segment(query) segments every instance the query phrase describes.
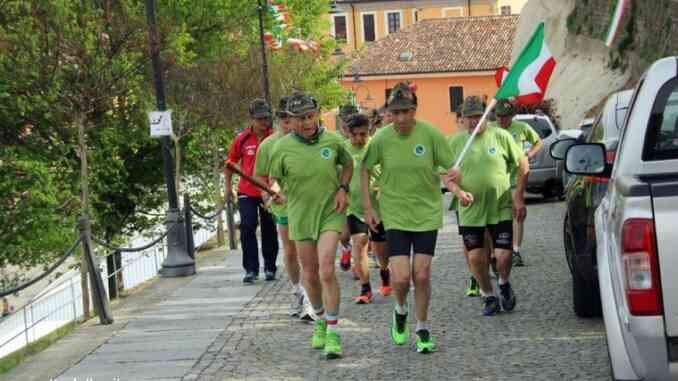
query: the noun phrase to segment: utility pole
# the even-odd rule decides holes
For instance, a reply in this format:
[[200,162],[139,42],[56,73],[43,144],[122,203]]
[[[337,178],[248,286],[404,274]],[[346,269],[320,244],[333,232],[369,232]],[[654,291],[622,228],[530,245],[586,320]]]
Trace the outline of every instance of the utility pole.
[[[167,237],[168,254],[159,273],[165,277],[181,277],[195,274],[195,261],[189,256],[186,245],[187,240],[183,217],[179,211],[177,195],[173,170],[173,162],[170,137],[165,135],[162,139],[162,150],[164,174],[168,195],[169,206],[166,223],[169,230]],[[160,51],[155,12],[155,0],[145,0],[146,13],[149,32],[150,49],[152,60],[157,107],[158,111],[166,111],[166,107]]]
[[268,66],[266,52],[266,45],[264,35],[264,16],[263,18],[264,5],[262,5],[262,0],[258,0],[258,14],[259,20],[260,38],[262,58],[262,76],[265,98],[270,107],[272,104],[270,91],[269,78]]

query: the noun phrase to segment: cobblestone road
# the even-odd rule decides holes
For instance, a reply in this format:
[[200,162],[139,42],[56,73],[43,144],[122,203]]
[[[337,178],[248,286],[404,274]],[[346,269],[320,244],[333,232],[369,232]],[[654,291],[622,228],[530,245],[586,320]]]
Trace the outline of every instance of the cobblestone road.
[[[376,296],[374,304],[361,306],[350,303],[360,288],[348,273],[338,272],[342,294],[342,310],[340,316],[340,331],[344,345],[344,358],[329,362],[309,346],[312,326],[289,318],[286,313],[291,299],[285,278],[266,285],[216,339],[184,379],[227,380],[329,379],[364,380],[600,380],[609,379],[609,368],[602,319],[577,319],[571,307],[571,280],[564,257],[561,234],[564,204],[533,201],[529,203],[526,240],[523,251],[528,266],[514,270],[512,280],[518,299],[516,311],[493,317],[482,317],[480,299],[465,297],[463,291],[468,274],[453,219],[446,218],[445,227],[439,237],[433,272],[433,293],[431,311],[434,335],[440,351],[429,355],[416,354],[411,347],[396,347],[390,343],[388,323],[392,309],[392,300]],[[372,268],[372,279],[378,280],[378,272]]]

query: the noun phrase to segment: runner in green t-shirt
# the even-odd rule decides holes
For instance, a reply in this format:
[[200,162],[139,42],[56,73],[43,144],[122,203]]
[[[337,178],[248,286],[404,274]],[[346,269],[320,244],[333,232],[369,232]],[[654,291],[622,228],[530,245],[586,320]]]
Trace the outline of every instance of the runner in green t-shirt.
[[[498,102],[496,109],[496,113],[498,120],[498,126],[506,130],[511,134],[518,145],[529,159],[535,156],[543,147],[543,143],[540,137],[536,131],[526,123],[512,120],[516,110],[510,102],[503,100]],[[520,248],[523,240],[524,221],[513,220],[513,265],[519,267],[524,266],[524,262],[520,252]],[[511,172],[511,185],[515,189],[517,178],[517,174],[515,170]]]
[[[390,282],[390,273],[388,267],[388,259],[385,252],[386,248],[386,239],[383,224],[379,225],[376,231],[370,229],[365,222],[365,215],[362,203],[362,196],[360,180],[360,167],[368,147],[370,137],[369,132],[370,124],[367,116],[360,114],[354,114],[348,119],[349,141],[346,148],[353,158],[354,171],[350,186],[349,199],[349,205],[347,211],[347,219],[353,245],[353,255],[354,265],[362,285],[360,294],[356,299],[356,303],[361,304],[371,303],[373,296],[369,277],[368,254],[368,240],[373,243],[373,248],[379,264],[382,283],[380,292],[384,297],[391,293]],[[372,203],[376,203],[377,193],[375,186],[377,170],[371,172],[370,191]]]
[[[287,200],[290,239],[294,241],[302,263],[303,279],[307,293],[317,318],[311,343],[313,348],[323,349],[327,358],[336,358],[342,354],[341,341],[337,332],[340,292],[335,273],[335,260],[339,235],[346,221],[345,213],[350,181],[353,171],[353,162],[345,147],[343,140],[336,134],[325,130],[319,123],[320,110],[315,98],[299,93],[292,96],[288,103],[288,110],[299,123],[295,132],[280,139],[274,149],[271,167],[271,178],[283,184],[284,192],[276,195],[273,201],[280,203]],[[342,167],[341,173],[336,170],[338,166]]]
[[[283,244],[284,252],[284,265],[293,288],[294,300],[290,312],[290,316],[297,316],[303,320],[313,320],[310,309],[310,304],[303,288],[300,284],[300,265],[299,260],[294,242],[289,239],[288,218],[285,204],[271,203],[267,193],[262,192],[262,198],[265,204],[269,205],[277,225],[277,230]],[[271,160],[276,143],[283,137],[293,130],[296,122],[286,110],[289,97],[285,96],[280,99],[279,108],[276,114],[279,124],[279,129],[263,141],[257,152],[255,166],[255,174],[262,181],[267,183],[270,172]],[[280,189],[279,183],[271,182],[272,189]]]
[[[505,131],[495,127],[489,127],[485,122],[472,142],[461,164],[461,168],[453,170],[447,185],[459,199],[459,214],[464,244],[469,253],[469,263],[470,269],[479,284],[484,301],[483,314],[487,316],[496,314],[500,309],[500,301],[495,295],[489,279],[489,257],[486,252],[484,239],[486,228],[492,235],[499,278],[501,305],[506,311],[511,311],[515,306],[516,298],[509,282],[509,276],[511,268],[512,220],[514,214],[518,221],[525,218],[524,189],[529,168],[527,160],[510,135]],[[477,126],[484,111],[480,97],[472,96],[466,98],[463,105],[463,113],[470,126]],[[470,131],[456,135],[450,143],[455,159],[459,156],[470,136]],[[518,176],[516,189],[512,197],[509,174],[512,167],[518,167]]]
[[[359,277],[355,268],[351,266],[352,249],[351,240],[351,236],[348,224],[345,224],[340,236],[341,255],[340,256],[340,266],[344,272],[351,269],[355,280],[359,278]],[[353,115],[358,113],[358,109],[352,104],[348,104],[340,106],[338,115],[339,119],[339,126],[338,131],[343,139],[348,143],[350,136],[349,130],[347,125],[349,118]]]
[[373,230],[381,222],[373,207],[369,192],[369,171],[377,165],[382,169],[379,184],[380,197],[379,202],[380,216],[385,228],[392,276],[391,280],[396,301],[391,328],[391,335],[395,345],[404,345],[409,337],[407,322],[407,294],[412,280],[415,286],[416,346],[418,352],[425,353],[436,350],[431,336],[428,312],[431,292],[430,277],[432,260],[435,250],[438,229],[442,227],[442,198],[438,167],[449,168],[453,165],[453,157],[445,138],[437,128],[427,123],[416,120],[417,97],[407,84],[402,83],[394,87],[388,101],[388,106],[394,122],[378,131],[370,142],[361,170],[361,184],[366,221]]

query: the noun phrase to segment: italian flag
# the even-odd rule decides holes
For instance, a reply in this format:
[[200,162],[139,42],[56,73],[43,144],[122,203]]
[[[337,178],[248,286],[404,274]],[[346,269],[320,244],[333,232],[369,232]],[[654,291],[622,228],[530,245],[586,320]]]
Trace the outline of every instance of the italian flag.
[[545,41],[544,23],[540,23],[538,27],[509,72],[502,68],[497,72],[497,77],[502,79],[500,88],[495,96],[495,100],[514,98],[520,103],[525,105],[538,103],[542,101],[547,88],[548,83],[556,65],[556,61],[550,52]]
[[611,47],[614,41],[618,37],[621,26],[621,22],[625,15],[628,4],[628,0],[616,0],[616,4],[614,13],[606,36],[605,43],[608,48]]

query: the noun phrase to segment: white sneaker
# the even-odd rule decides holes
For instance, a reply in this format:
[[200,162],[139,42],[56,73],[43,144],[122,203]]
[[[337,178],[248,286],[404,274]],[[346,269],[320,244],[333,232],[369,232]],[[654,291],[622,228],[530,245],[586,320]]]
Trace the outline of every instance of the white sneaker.
[[301,311],[299,317],[301,320],[311,322],[312,322],[318,319],[314,312],[305,290],[302,286],[301,288]]

